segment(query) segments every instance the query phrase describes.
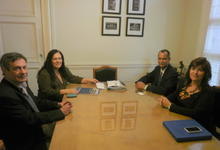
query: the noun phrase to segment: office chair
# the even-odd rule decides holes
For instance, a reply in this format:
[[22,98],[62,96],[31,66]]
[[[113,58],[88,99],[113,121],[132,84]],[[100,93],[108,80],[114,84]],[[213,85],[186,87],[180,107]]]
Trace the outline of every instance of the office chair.
[[93,77],[100,81],[101,82],[103,82],[113,80],[117,80],[117,67],[115,67],[104,65],[106,66],[104,66],[93,68]]
[[176,68],[177,71],[179,76],[177,77],[179,78],[183,78],[185,75],[185,67],[182,60],[181,62],[180,60],[178,68]]

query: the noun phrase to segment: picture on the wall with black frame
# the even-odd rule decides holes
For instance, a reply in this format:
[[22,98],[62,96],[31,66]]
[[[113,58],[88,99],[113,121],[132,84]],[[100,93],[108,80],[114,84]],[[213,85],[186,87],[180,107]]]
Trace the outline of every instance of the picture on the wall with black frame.
[[121,12],[121,0],[102,0],[102,13],[111,14],[120,14]]
[[143,18],[127,17],[126,26],[126,36],[130,36],[143,37],[144,33],[144,25],[145,19]]
[[102,16],[102,35],[105,36],[120,36],[120,31],[121,21],[121,17],[111,16]]
[[130,15],[144,15],[145,13],[145,4],[146,0],[127,0],[127,14]]

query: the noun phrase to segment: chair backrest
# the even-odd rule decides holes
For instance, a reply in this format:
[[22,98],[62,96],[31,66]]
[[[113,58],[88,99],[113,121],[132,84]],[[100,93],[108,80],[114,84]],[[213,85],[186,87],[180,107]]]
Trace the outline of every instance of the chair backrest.
[[185,70],[186,72],[185,67],[182,60],[181,62],[180,60],[179,65],[176,69],[176,71],[177,71],[179,76],[177,77],[179,78],[183,78],[185,75]]
[[93,68],[93,77],[102,82],[113,80],[117,80],[117,67],[115,67],[104,65],[106,66],[104,66]]

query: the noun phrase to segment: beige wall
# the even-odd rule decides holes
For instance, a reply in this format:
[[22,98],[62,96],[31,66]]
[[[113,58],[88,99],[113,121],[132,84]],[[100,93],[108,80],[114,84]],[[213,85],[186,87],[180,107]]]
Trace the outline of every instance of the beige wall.
[[52,46],[55,48],[61,49],[65,55],[67,63],[72,65],[83,64],[154,64],[156,60],[156,55],[159,49],[167,48],[172,50],[173,56],[177,56],[177,52],[179,51],[184,20],[184,16],[185,0],[146,0],[146,7],[144,36],[144,38],[136,37],[125,37],[126,16],[126,1],[122,0],[122,12],[120,16],[122,17],[121,32],[121,36],[101,36],[101,17],[106,14],[101,13],[102,0],[93,1],[93,0],[51,0],[52,18]]
[[77,74],[87,77],[92,77],[92,67],[107,64],[113,65],[119,67],[121,70],[121,78],[128,80],[135,80],[146,72],[151,70],[153,66],[157,63],[156,58],[158,50],[163,48],[170,49],[172,54],[172,64],[177,65],[180,60],[183,60],[186,65],[190,60],[202,54],[201,30],[200,26],[204,16],[203,11],[204,7],[203,3],[210,0],[146,0],[146,8],[144,19],[145,17],[144,37],[125,37],[126,17],[127,17],[126,10],[127,2],[126,0],[122,0],[122,7],[121,15],[108,15],[111,16],[119,16],[122,18],[121,27],[121,36],[101,36],[101,17],[105,15],[101,13],[102,0],[49,0],[50,23],[51,35],[51,48],[56,48],[62,50],[65,56],[65,63]]
[[[47,54],[47,51],[52,48],[57,48],[62,50],[66,59],[66,63],[75,74],[85,77],[92,77],[92,68],[104,64],[109,64],[119,67],[118,76],[120,80],[128,81],[133,81],[137,79],[148,71],[151,71],[156,64],[156,56],[159,49],[167,48],[171,50],[172,56],[172,64],[177,65],[180,60],[183,60],[186,65],[194,58],[202,55],[205,31],[206,30],[209,6],[211,0],[146,0],[144,37],[125,37],[126,17],[127,17],[126,12],[127,0],[122,0],[122,10],[121,15],[117,15],[122,17],[121,32],[121,36],[101,36],[101,17],[106,14],[101,14],[102,0],[40,0],[41,4],[41,10],[43,14],[42,18],[43,26],[43,42],[45,54]],[[36,73],[40,66],[35,66],[30,68],[30,84],[37,94]],[[0,79],[3,77],[0,71]],[[38,22],[41,22],[39,18]],[[15,6],[16,4],[10,5]]]
[[210,4],[211,0],[185,0],[186,8],[184,13],[185,13],[185,20],[183,28],[183,36],[182,34],[183,39],[181,43],[181,51],[178,52],[180,58],[182,57],[184,61],[187,65],[190,61],[196,57],[202,56],[203,54],[203,49],[205,38],[207,26],[209,15]]

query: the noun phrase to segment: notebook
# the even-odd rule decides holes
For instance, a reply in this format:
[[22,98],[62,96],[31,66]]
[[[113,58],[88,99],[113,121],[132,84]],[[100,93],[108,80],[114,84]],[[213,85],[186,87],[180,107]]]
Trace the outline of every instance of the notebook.
[[79,91],[79,94],[99,94],[99,89],[95,88],[86,88],[78,87],[75,89]]
[[[167,129],[173,137],[174,137],[177,142],[191,141],[198,140],[207,140],[212,138],[212,134],[196,121],[194,120],[174,120],[170,121],[164,121],[163,124]],[[200,130],[200,131],[189,133],[189,131],[185,129],[191,129],[195,128],[199,128]]]

